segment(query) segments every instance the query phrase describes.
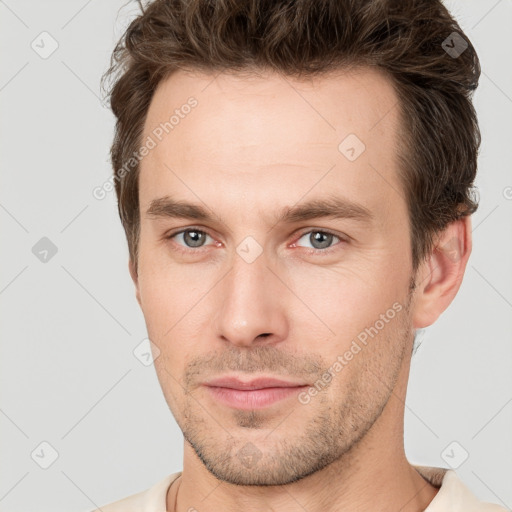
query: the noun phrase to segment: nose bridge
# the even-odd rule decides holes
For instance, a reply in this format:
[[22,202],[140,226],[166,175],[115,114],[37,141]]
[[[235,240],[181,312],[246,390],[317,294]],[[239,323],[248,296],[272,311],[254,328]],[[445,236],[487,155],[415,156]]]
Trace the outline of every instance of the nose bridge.
[[217,309],[215,327],[217,337],[239,346],[249,346],[254,343],[263,344],[273,343],[286,337],[287,322],[283,300],[283,285],[267,267],[268,261],[263,251],[254,258],[254,247],[250,247],[251,241],[241,242],[233,257],[231,269],[226,276],[218,290],[217,300],[219,305]]

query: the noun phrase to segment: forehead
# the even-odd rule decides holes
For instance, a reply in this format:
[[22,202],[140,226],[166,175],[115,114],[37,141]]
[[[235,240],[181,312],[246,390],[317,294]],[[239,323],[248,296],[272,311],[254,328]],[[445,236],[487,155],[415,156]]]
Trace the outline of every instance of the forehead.
[[[393,128],[395,123],[397,98],[390,79],[382,72],[365,67],[339,71],[328,75],[306,78],[300,81],[277,73],[261,72],[257,75],[225,73],[209,74],[194,72],[177,71],[159,84],[153,96],[144,127],[145,136],[161,123],[168,121],[175,111],[188,110],[187,103],[193,97],[197,103],[188,115],[181,113],[179,123],[172,127],[172,135],[176,142],[186,139],[190,135],[202,137],[206,143],[211,139],[211,127],[229,136],[231,144],[256,142],[270,139],[275,132],[280,133],[279,141],[292,140],[300,141],[301,136],[313,141],[336,142],[343,133],[353,132],[370,144],[373,139]],[[278,131],[283,125],[289,128],[285,134]],[[182,123],[184,114],[188,123]]]
[[383,73],[367,68],[358,68],[298,81],[290,77],[268,72],[257,75],[218,74],[178,71],[160,83],[153,97],[144,126],[143,140],[153,139],[156,145],[141,162],[141,209],[153,199],[175,191],[167,189],[177,185],[182,188],[186,180],[194,184],[194,192],[200,196],[211,193],[212,181],[219,183],[227,195],[240,197],[240,188],[244,189],[245,199],[251,199],[251,192],[264,191],[269,200],[272,194],[284,195],[285,189],[275,190],[276,180],[288,185],[295,195],[299,194],[305,182],[320,178],[328,169],[336,168],[316,189],[331,188],[333,183],[343,185],[349,193],[365,188],[368,193],[391,186],[396,191],[400,187],[397,178],[397,157],[398,100],[391,82]]

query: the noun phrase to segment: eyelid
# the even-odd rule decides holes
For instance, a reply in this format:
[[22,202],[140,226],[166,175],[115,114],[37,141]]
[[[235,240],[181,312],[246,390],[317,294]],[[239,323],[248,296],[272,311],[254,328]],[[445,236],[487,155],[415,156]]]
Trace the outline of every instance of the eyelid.
[[[326,254],[337,249],[339,244],[344,243],[348,243],[349,237],[340,233],[335,232],[329,229],[323,228],[307,227],[297,235],[294,235],[295,242],[290,245],[296,246],[297,241],[306,234],[314,232],[319,232],[331,235],[339,239],[341,241],[330,247],[324,249],[304,248],[308,254]],[[188,231],[198,231],[215,240],[215,238],[204,228],[197,226],[188,226],[186,227],[178,228],[169,232],[164,235],[164,238],[170,240],[178,235]],[[195,248],[187,247],[177,243],[179,250],[186,252],[198,252],[207,248],[209,246],[202,246]]]
[[308,228],[295,237],[295,242],[292,243],[292,246],[296,246],[297,242],[305,235],[309,233],[318,232],[331,235],[339,239],[341,241],[329,247],[324,249],[319,249],[304,247],[303,248],[308,254],[315,255],[326,255],[333,251],[339,250],[339,245],[343,243],[348,243],[348,239],[349,237],[325,228]]
[[208,245],[196,247],[197,248],[188,247],[172,240],[174,237],[188,231],[196,231],[202,233],[207,236],[215,240],[215,238],[206,230],[197,226],[188,226],[186,227],[178,228],[169,232],[164,235],[164,240],[172,242],[175,246],[175,250],[179,252],[189,254],[202,252],[209,247]]

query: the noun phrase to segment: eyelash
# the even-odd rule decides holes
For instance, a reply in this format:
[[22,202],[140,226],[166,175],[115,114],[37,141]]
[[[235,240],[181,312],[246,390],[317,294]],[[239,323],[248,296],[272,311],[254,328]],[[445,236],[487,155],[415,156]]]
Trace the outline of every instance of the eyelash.
[[[335,238],[339,239],[339,242],[325,249],[304,248],[308,255],[318,255],[320,256],[329,254],[333,251],[338,249],[338,245],[348,241],[341,236],[327,229],[310,229],[301,233],[296,240],[300,240],[305,235],[309,233],[320,233],[334,236]],[[192,226],[187,228],[172,232],[166,235],[165,238],[171,240],[176,236],[190,231],[195,231],[211,237],[206,231]],[[200,252],[206,247],[202,246],[197,248],[187,248],[183,245],[177,244],[176,250],[183,253]],[[294,246],[297,242],[293,242]]]

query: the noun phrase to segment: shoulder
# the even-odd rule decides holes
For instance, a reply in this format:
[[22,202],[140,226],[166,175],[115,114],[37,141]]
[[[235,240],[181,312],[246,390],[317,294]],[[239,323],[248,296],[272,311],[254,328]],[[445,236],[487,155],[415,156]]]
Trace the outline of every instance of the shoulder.
[[510,512],[505,508],[496,504],[481,501],[470,491],[459,477],[455,471],[444,468],[439,468],[420,466],[414,466],[421,475],[434,486],[439,489],[437,494],[424,512],[445,512],[449,510],[451,512]]
[[507,509],[500,505],[494,503],[484,502],[478,499],[468,488],[459,477],[454,470],[448,470],[445,475],[441,489],[446,488],[447,494],[446,499],[454,508],[454,510],[458,510],[470,512],[509,512]]
[[90,512],[166,512],[166,501],[167,491],[172,482],[182,473],[178,472],[169,475],[164,478],[151,487],[143,491],[133,494],[122,499],[102,506]]

